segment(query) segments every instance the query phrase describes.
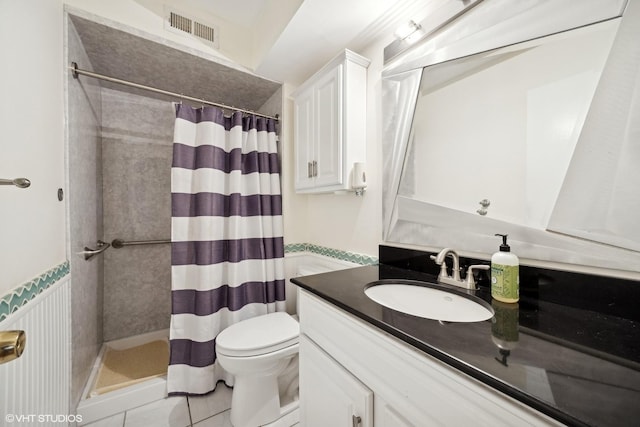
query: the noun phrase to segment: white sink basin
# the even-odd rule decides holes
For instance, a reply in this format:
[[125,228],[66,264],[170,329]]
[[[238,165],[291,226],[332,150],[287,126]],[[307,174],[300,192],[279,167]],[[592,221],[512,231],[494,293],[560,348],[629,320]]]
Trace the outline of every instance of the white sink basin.
[[405,281],[390,282],[386,281],[372,282],[365,290],[367,297],[380,304],[396,311],[424,318],[450,322],[475,322],[487,320],[493,317],[494,312],[490,305],[478,298],[471,295],[463,295],[433,287],[428,283]]

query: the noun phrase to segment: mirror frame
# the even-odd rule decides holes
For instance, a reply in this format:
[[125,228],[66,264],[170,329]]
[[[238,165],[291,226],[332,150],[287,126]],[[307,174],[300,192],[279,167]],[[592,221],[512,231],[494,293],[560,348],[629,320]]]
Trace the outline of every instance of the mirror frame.
[[[605,244],[474,215],[403,197],[398,194],[422,73],[424,67],[577,28],[610,19],[618,19],[621,27],[624,21],[640,23],[640,7],[631,11],[626,0],[588,0],[580,3],[580,7],[542,1],[528,8],[516,2],[486,0],[441,32],[400,56],[385,67],[382,74],[383,146],[383,241],[388,242],[421,246],[433,248],[450,247],[480,258],[487,258],[500,245],[493,233],[508,233],[514,253],[532,264],[541,261],[606,269],[608,275],[625,275],[629,272],[640,272],[640,252],[620,248]],[[613,44],[619,43],[620,31]]]

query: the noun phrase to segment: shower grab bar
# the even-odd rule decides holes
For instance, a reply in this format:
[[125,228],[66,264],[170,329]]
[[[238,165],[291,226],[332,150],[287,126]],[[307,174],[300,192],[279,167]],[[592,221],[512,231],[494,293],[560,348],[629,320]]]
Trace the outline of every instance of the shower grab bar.
[[30,186],[31,184],[30,180],[26,178],[17,178],[13,179],[0,179],[0,185],[13,185],[19,188],[26,188]]
[[83,255],[85,260],[89,260],[95,256],[100,254],[107,250],[111,245],[110,243],[105,242],[101,240],[97,240],[97,249],[92,249],[88,247],[85,247],[83,251],[78,254]]
[[124,247],[124,246],[143,245],[162,244],[171,243],[171,239],[159,240],[155,240],[133,241],[126,241],[122,239],[116,238],[111,243],[112,247],[118,249]]

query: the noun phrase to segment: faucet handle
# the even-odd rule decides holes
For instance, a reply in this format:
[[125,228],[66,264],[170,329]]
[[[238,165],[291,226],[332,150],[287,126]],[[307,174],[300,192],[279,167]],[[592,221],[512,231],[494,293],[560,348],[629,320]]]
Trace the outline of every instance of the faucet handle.
[[473,270],[489,270],[491,266],[482,264],[483,265],[470,265],[468,268],[466,278],[466,284],[467,289],[476,289],[476,285],[473,273]]

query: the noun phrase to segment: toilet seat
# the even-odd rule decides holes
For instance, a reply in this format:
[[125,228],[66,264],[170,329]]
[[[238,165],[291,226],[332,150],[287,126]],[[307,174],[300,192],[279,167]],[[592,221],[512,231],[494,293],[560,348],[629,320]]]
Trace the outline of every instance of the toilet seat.
[[216,339],[216,353],[233,357],[247,357],[268,354],[297,344],[299,339],[299,323],[285,312],[276,312],[245,320],[230,326],[221,332]]

